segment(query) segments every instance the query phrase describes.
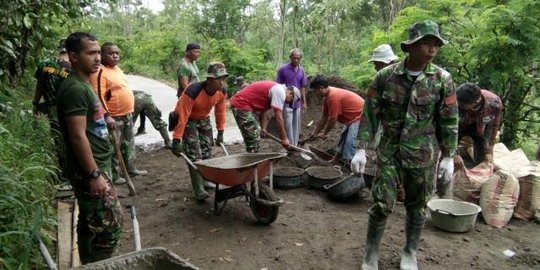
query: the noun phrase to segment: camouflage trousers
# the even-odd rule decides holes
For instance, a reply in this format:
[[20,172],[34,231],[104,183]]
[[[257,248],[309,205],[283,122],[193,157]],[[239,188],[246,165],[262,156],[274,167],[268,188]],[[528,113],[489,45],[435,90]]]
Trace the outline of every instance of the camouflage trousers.
[[[122,155],[123,159],[128,171],[130,171],[134,168],[135,156],[136,158],[135,149],[133,123],[132,114],[130,113],[123,116],[113,117],[116,122],[116,126],[115,130],[109,132],[115,132],[117,138],[118,138]],[[119,170],[119,162],[116,157],[116,155],[113,155],[112,162],[112,177],[113,181],[117,180],[119,176],[118,172]]]
[[[111,187],[111,192],[104,198],[96,198],[90,194],[87,181],[82,174],[76,173],[70,173],[68,175],[78,202],[79,210],[79,214],[77,227],[79,252],[82,263],[84,264],[101,260],[111,257],[117,246],[122,236],[122,227],[124,215],[114,187],[108,176],[106,177]],[[100,169],[107,175],[110,175],[111,164],[100,165]]]
[[196,160],[207,159],[211,158],[212,154],[211,147],[213,144],[213,136],[211,123],[209,117],[201,120],[197,120],[189,119],[186,125],[183,137],[183,146],[185,153],[190,160]]
[[428,201],[433,194],[434,186],[434,175],[435,165],[422,168],[403,168],[398,157],[389,158],[386,162],[381,162],[381,159],[378,160],[378,165],[380,169],[372,184],[372,190],[373,204],[369,212],[380,214],[387,216],[392,212],[401,186],[403,187],[405,193],[404,206],[408,212],[424,215],[425,208]]
[[247,153],[255,153],[259,152],[259,145],[261,138],[260,132],[260,128],[255,116],[254,112],[240,109],[236,108],[232,108],[233,113],[234,117],[243,137]]
[[151,95],[144,93],[135,93],[135,105],[133,115],[133,122],[135,123],[140,115],[141,116],[140,127],[144,128],[145,117],[148,117],[153,126],[157,130],[168,127],[167,126],[166,122],[162,120],[162,114],[160,110],[156,106],[153,100]]

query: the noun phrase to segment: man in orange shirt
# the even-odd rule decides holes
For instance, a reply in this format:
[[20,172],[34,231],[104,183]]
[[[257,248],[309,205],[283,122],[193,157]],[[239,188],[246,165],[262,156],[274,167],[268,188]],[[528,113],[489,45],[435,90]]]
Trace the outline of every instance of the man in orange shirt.
[[334,127],[337,122],[345,125],[339,139],[335,155],[331,162],[338,162],[340,158],[347,160],[351,160],[355,153],[356,147],[354,146],[364,105],[364,101],[360,96],[353,92],[343,89],[329,86],[328,80],[323,75],[318,75],[310,81],[310,88],[314,90],[316,94],[324,98],[323,105],[323,111],[317,126],[310,136],[310,138],[318,137],[324,140],[328,138],[328,134]]
[[[175,111],[178,116],[178,121],[173,131],[173,136],[172,153],[177,156],[180,156],[182,152],[192,161],[211,158],[211,147],[213,144],[213,137],[212,128],[209,115],[212,109],[214,109],[215,116],[218,133],[216,143],[223,143],[223,133],[226,123],[226,100],[225,79],[228,75],[223,63],[215,62],[209,64],[205,81],[191,83],[182,94],[176,104]],[[209,197],[208,193],[204,190],[204,181],[199,173],[188,165],[193,191],[197,200],[204,200]]]
[[[103,65],[99,71],[91,76],[91,83],[106,110],[109,117],[105,119],[110,130],[115,131],[120,144],[123,158],[129,174],[133,176],[143,175],[147,174],[147,171],[135,169],[135,149],[132,114],[134,110],[134,95],[132,89],[129,87],[126,76],[118,66],[120,59],[118,46],[110,42],[106,42],[101,47],[101,63]],[[123,179],[118,176],[118,162],[113,155],[113,180],[116,184],[125,183]]]

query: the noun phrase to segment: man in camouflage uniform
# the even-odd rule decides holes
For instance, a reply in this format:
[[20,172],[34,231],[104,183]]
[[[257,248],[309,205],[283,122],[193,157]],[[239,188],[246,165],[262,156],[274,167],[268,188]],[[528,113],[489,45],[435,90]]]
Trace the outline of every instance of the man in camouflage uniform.
[[122,236],[122,225],[123,217],[120,204],[113,186],[110,182],[112,149],[108,136],[108,132],[104,117],[105,111],[89,83],[90,74],[94,73],[99,69],[100,57],[100,48],[95,38],[87,33],[78,32],[70,35],[66,41],[66,48],[73,68],[72,72],[65,80],[58,91],[57,100],[58,117],[64,140],[66,159],[66,175],[72,185],[80,209],[77,226],[79,255],[83,264],[98,261],[111,257]]
[[380,121],[382,132],[378,148],[378,158],[379,172],[372,185],[373,204],[369,211],[369,218],[365,252],[362,269],[378,269],[378,249],[385,228],[387,216],[392,212],[398,192],[397,188],[401,182],[405,191],[406,225],[406,241],[400,264],[400,269],[418,269],[416,252],[425,218],[425,208],[428,200],[433,193],[435,160],[433,144],[437,141],[443,157],[439,165],[438,174],[439,181],[450,182],[453,171],[453,157],[457,147],[458,111],[455,87],[450,74],[441,68],[431,63],[442,45],[448,43],[440,36],[438,25],[434,22],[428,20],[415,23],[408,28],[409,39],[401,43],[402,50],[408,53],[408,57],[404,60],[379,71],[368,89],[368,110],[373,110],[373,117],[362,122],[359,134],[360,145],[351,163],[351,169],[355,172],[363,172],[366,162],[365,150],[369,142],[373,139]]
[[[42,113],[46,114],[49,120],[51,133],[54,143],[60,171],[58,175],[61,179],[64,163],[63,142],[57,115],[56,104],[56,99],[57,91],[64,80],[68,76],[71,69],[71,66],[67,52],[64,45],[64,41],[62,39],[58,48],[59,52],[57,58],[39,63],[34,76],[37,80],[34,98],[32,102],[34,115],[38,115]],[[44,102],[40,103],[40,102],[43,97]]]
[[171,142],[167,128],[167,124],[162,120],[161,116],[161,112],[154,103],[151,95],[139,90],[133,90],[135,101],[133,116],[133,122],[136,122],[139,115],[141,115],[141,122],[139,130],[142,125],[144,130],[143,118],[148,117],[154,128],[160,132],[160,134],[164,140],[165,146],[171,148]]
[[200,55],[201,48],[199,44],[195,43],[190,43],[186,46],[185,55],[181,60],[177,72],[178,86],[177,97],[179,98],[188,85],[194,82],[199,82],[199,70],[195,62]]
[[[175,111],[178,116],[178,121],[173,131],[173,136],[172,153],[177,156],[181,156],[182,151],[192,161],[211,158],[211,147],[214,143],[213,138],[212,128],[209,115],[212,109],[214,109],[215,116],[218,133],[216,143],[223,143],[223,133],[226,123],[226,99],[225,80],[228,75],[223,63],[215,62],[209,64],[205,81],[192,83],[186,89],[176,104]],[[202,201],[209,197],[208,193],[204,190],[204,181],[199,173],[188,165],[193,189],[196,199]]]

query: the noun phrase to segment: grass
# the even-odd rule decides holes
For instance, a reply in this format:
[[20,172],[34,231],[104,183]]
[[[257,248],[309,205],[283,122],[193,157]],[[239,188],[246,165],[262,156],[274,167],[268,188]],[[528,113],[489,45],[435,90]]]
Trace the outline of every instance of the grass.
[[[56,160],[53,155],[52,144],[47,118],[35,118],[29,110],[30,106],[30,99],[21,94],[13,94],[10,96],[0,95],[0,103],[12,107],[6,111],[5,106],[0,114],[0,269],[40,269],[45,267],[37,245],[35,241],[36,236],[40,236],[44,243],[48,246],[50,251],[54,251],[53,239],[49,235],[55,235],[56,215],[53,205],[54,191],[53,186],[56,182],[54,176],[57,169]],[[26,100],[23,104],[20,100]]]

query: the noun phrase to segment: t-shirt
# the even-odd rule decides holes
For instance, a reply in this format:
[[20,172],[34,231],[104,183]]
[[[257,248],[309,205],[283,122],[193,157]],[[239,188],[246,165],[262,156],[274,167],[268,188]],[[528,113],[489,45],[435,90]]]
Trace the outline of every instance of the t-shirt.
[[328,116],[330,118],[335,118],[340,123],[346,125],[350,124],[355,121],[360,119],[362,114],[364,104],[364,100],[357,94],[353,92],[344,89],[333,87],[329,87],[330,90],[324,100],[323,107],[323,114]]
[[[135,101],[133,92],[128,83],[127,78],[121,69],[117,66],[112,67],[102,66],[98,72],[91,75],[90,82],[105,108],[113,117],[123,116],[134,111],[134,105]],[[98,77],[100,80],[100,85],[98,85]]]
[[99,100],[93,91],[89,83],[81,79],[76,74],[72,74],[65,79],[58,92],[57,99],[57,104],[58,116],[64,141],[67,172],[84,174],[89,172],[84,171],[80,165],[71,145],[67,131],[66,121],[65,117],[78,116],[86,116],[86,135],[90,143],[93,156],[98,166],[101,169],[105,170],[104,164],[108,164],[112,156],[112,147],[109,140],[107,127],[104,118],[105,111],[102,106]]
[[69,75],[69,71],[71,70],[71,66],[70,62],[65,61],[58,59],[44,61],[39,63],[34,76],[40,82],[42,86],[43,96],[47,105],[52,106],[56,105],[56,99],[57,91],[60,87],[65,78]]
[[224,130],[226,123],[226,90],[222,89],[217,91],[211,97],[205,91],[206,81],[189,84],[176,104],[175,111],[178,115],[178,122],[173,131],[173,139],[182,139],[184,134],[185,127],[189,119],[196,120],[201,120],[207,118],[214,107],[216,126],[218,130]]
[[253,83],[236,93],[231,100],[231,105],[232,107],[248,111],[264,111],[273,108],[279,110],[283,110],[284,105],[286,98],[286,86],[273,81],[259,81]]

